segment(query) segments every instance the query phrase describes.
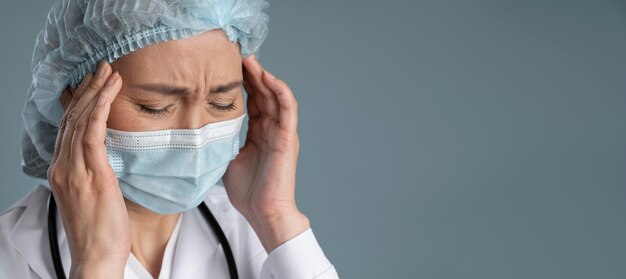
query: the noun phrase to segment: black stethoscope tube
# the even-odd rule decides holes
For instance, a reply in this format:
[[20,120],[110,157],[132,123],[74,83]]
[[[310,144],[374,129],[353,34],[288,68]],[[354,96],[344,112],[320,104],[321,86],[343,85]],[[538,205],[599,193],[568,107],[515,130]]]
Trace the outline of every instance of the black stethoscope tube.
[[[51,192],[50,196],[48,210],[48,236],[50,245],[51,255],[57,278],[62,279],[66,278],[63,267],[59,249],[56,225],[56,202]],[[238,279],[238,276],[235,262],[233,254],[227,239],[219,224],[210,211],[207,205],[203,201],[198,207],[198,208],[213,230],[222,246],[225,254],[229,270],[230,278]]]

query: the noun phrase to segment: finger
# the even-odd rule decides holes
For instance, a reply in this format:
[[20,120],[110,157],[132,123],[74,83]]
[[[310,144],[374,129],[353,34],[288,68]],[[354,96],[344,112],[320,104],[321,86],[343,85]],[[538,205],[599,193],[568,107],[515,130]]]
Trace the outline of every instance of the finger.
[[74,134],[72,140],[71,161],[80,164],[80,162],[86,163],[88,159],[84,157],[85,149],[89,149],[91,154],[94,149],[100,148],[105,144],[101,143],[89,142],[88,145],[85,141],[85,135],[90,124],[91,117],[102,94],[106,94],[110,95],[112,90],[115,89],[119,90],[118,84],[119,76],[119,72],[114,72],[109,78],[104,86],[99,92],[98,96],[94,98],[80,116],[78,121],[75,125]]
[[111,104],[118,94],[122,86],[123,82],[120,75],[116,72],[118,77],[112,81],[114,83],[106,86],[104,91],[99,97],[96,106],[90,116],[89,124],[83,140],[84,146],[84,152],[87,168],[94,170],[106,168],[109,165],[105,142],[107,123]]
[[259,108],[259,112],[262,112],[268,115],[274,120],[278,121],[278,109],[277,102],[276,98],[268,87],[264,83],[262,80],[262,75],[264,68],[256,58],[254,54],[247,58],[244,64],[246,68],[248,76],[248,81],[252,88],[252,89],[256,95],[253,99],[257,100],[256,101],[257,108]]
[[[81,83],[73,93],[72,96],[73,96],[72,100],[74,105],[76,104],[89,84],[92,80],[94,76],[92,73],[88,73],[85,77]],[[70,108],[69,105],[68,108]]]
[[268,71],[264,71],[263,80],[272,91],[276,97],[278,101],[280,111],[279,112],[279,125],[283,128],[287,129],[291,131],[296,131],[297,127],[297,102],[293,93],[287,84],[283,81],[275,77],[270,73]]
[[66,125],[66,121],[68,113],[67,112],[72,110],[80,97],[80,95],[90,81],[93,76],[90,72],[83,79],[79,85],[76,89],[72,91],[72,98],[66,109],[64,114],[59,122],[59,131],[58,131],[55,143],[55,148],[51,164],[55,162],[59,155],[61,147],[62,142],[62,138]]
[[259,108],[261,112],[268,114],[272,119],[278,120],[278,109],[277,102],[276,98],[268,87],[263,83],[262,78],[263,68],[254,55],[250,56],[250,57],[243,59],[244,66],[249,75],[246,76],[251,82],[253,94],[256,94],[259,99],[257,102]]
[[[66,159],[70,159],[72,137],[74,133],[75,124],[82,113],[97,94],[110,74],[111,69],[110,65],[104,59],[99,66],[96,75],[88,84],[74,108],[68,112],[68,116],[62,142],[61,153]],[[80,130],[82,127],[79,127]]]

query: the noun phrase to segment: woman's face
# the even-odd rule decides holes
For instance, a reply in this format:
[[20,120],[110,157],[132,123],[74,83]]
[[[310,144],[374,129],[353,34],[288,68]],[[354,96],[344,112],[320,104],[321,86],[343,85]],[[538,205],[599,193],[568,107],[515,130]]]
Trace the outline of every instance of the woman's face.
[[244,113],[242,59],[238,43],[229,41],[222,29],[216,29],[188,38],[169,41],[143,48],[122,57],[111,64],[113,70],[119,71],[123,81],[123,86],[112,104],[107,124],[108,128],[126,131],[144,131],[168,129],[184,129],[199,128],[209,123],[236,118]]

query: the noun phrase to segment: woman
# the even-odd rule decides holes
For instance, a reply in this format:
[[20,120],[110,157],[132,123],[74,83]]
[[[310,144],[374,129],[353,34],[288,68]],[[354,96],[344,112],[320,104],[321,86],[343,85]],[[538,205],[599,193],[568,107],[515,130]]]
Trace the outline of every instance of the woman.
[[[298,150],[297,103],[288,85],[265,70],[254,54],[266,36],[268,17],[262,11],[268,4],[263,1],[167,1],[61,0],[51,8],[45,27],[38,37],[33,58],[33,79],[24,110],[23,169],[28,175],[48,180],[0,215],[0,261],[2,278],[49,278],[53,277],[92,278],[338,278],[336,271],[322,251],[313,234],[307,217],[297,209],[295,198],[295,178]],[[239,150],[239,135],[245,115],[249,117],[246,141]],[[244,103],[242,86],[249,95]]]

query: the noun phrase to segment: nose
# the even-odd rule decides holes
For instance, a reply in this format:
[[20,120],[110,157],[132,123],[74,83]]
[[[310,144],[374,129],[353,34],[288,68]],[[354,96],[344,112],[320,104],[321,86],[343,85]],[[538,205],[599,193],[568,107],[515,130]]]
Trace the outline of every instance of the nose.
[[178,124],[177,126],[181,129],[197,129],[202,127],[209,123],[216,121],[209,111],[207,109],[203,101],[194,99],[195,100],[190,100],[185,104],[179,107],[183,110],[178,114]]

